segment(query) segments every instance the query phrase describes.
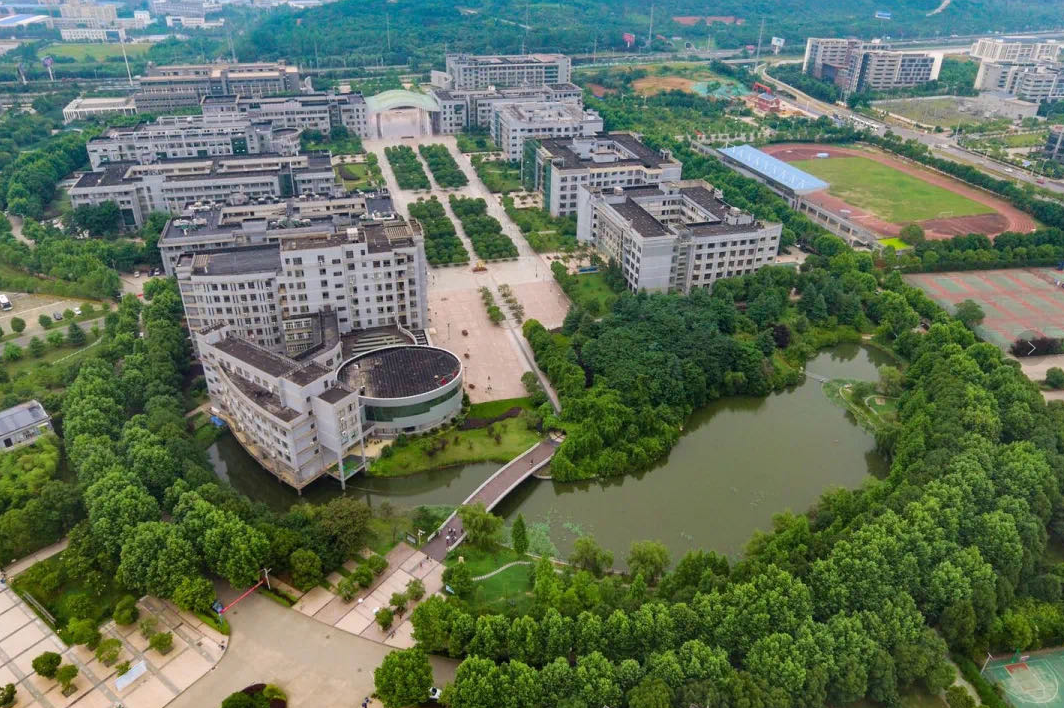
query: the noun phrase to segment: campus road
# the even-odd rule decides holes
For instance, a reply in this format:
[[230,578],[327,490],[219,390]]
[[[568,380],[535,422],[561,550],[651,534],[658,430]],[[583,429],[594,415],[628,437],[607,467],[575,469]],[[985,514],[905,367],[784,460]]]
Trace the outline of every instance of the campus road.
[[[373,693],[373,672],[392,648],[329,626],[255,593],[244,599],[226,614],[231,626],[230,644],[224,656],[216,667],[168,704],[168,708],[201,708],[219,705],[226,696],[249,685],[262,682],[275,683],[287,691],[290,708],[351,708]],[[454,679],[458,661],[431,656],[436,685],[441,687]],[[227,584],[218,588],[221,602],[230,602],[238,596]],[[375,699],[370,705],[379,708],[381,703]]]

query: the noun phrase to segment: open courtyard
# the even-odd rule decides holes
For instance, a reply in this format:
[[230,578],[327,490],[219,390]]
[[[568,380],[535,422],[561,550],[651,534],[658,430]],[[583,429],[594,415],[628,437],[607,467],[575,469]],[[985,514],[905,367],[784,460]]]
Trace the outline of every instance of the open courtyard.
[[[470,156],[459,152],[454,136],[435,136],[430,138],[365,141],[366,149],[377,154],[397,212],[405,216],[409,214],[409,205],[419,198],[437,197],[453,223],[471,259],[468,265],[430,268],[429,303],[430,335],[434,344],[454,352],[463,362],[468,393],[473,403],[524,396],[526,392],[520,380],[522,374],[533,369],[532,355],[521,335],[520,323],[505,307],[498,287],[508,285],[524,310],[524,319],[536,319],[549,328],[561,326],[569,306],[569,300],[553,278],[547,256],[535,252],[503,209],[500,195],[491,193],[475,173]],[[422,157],[417,155],[431,182],[431,190],[400,190],[383,148],[403,144],[415,149],[419,143],[444,144],[470,182],[464,187],[444,190],[437,185]],[[484,269],[476,272],[477,256],[447,200],[450,194],[486,200],[487,214],[500,222],[503,232],[516,245],[517,258],[484,263]],[[497,325],[491,322],[481,298],[481,289],[486,287],[509,317]]]

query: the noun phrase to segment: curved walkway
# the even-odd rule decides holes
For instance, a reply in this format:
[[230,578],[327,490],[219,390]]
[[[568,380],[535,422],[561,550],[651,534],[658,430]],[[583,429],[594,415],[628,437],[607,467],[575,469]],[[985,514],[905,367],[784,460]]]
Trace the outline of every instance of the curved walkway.
[[513,561],[500,567],[489,573],[472,578],[474,582],[485,580],[490,578],[514,566],[527,566],[533,564],[529,561]]

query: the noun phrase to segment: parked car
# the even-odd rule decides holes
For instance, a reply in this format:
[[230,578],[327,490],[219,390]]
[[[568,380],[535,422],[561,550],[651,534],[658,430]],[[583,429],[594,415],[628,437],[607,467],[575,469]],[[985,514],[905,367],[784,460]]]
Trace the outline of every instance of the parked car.
[[157,268],[152,271],[151,275],[154,277],[160,276],[161,274],[161,270]]
[[429,701],[437,702],[441,699],[442,693],[441,689],[436,687],[432,687],[429,692]]
[[63,318],[62,312],[56,311],[52,313],[52,316],[55,321],[61,321]]
[[141,277],[141,273],[138,269],[137,271],[134,271],[133,276],[135,278],[139,278]]
[[81,316],[82,312],[81,308],[76,306],[73,310],[75,317],[80,316]]

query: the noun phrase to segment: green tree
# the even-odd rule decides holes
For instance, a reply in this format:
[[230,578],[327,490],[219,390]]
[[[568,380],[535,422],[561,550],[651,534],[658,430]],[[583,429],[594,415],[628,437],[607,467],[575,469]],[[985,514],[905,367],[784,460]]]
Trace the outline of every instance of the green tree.
[[519,514],[511,529],[511,540],[514,551],[519,555],[523,556],[528,551],[528,540],[526,527],[523,515]]
[[6,361],[13,362],[21,360],[23,356],[23,351],[21,347],[13,343],[10,342],[5,345],[3,353],[3,357]]
[[78,668],[70,663],[62,666],[57,670],[55,678],[59,681],[64,693],[68,692],[71,688],[73,683],[79,672]]
[[985,319],[985,313],[979,304],[970,299],[966,299],[957,305],[954,317],[970,329],[980,324]]
[[405,611],[410,598],[404,592],[393,592],[389,600],[389,603],[394,609],[397,614],[401,616]]
[[385,607],[380,609],[376,612],[375,619],[381,629],[386,630],[392,626],[394,619],[394,612],[389,608]]
[[659,678],[653,678],[648,676],[628,692],[627,700],[629,708],[671,708],[673,690],[663,681]]
[[925,233],[923,228],[919,224],[912,223],[904,226],[899,233],[899,237],[908,244],[914,246],[921,244],[925,241]]
[[136,604],[136,598],[130,594],[122,597],[116,605],[113,615],[116,624],[124,626],[133,624],[139,618],[139,610]]
[[972,697],[967,688],[963,686],[949,686],[946,690],[945,698],[948,708],[976,708],[977,704],[976,700]]
[[424,651],[418,646],[409,649],[393,651],[386,656],[381,664],[374,672],[374,681],[376,693],[386,708],[401,708],[427,702],[433,678],[430,664]]
[[471,505],[463,505],[458,510],[458,514],[461,519],[465,532],[470,543],[480,548],[490,548],[495,542],[496,536],[503,523],[503,519],[487,511],[483,503],[478,503]]
[[128,588],[134,588],[150,594],[168,598],[173,596],[176,589],[184,579],[197,576],[199,559],[191,543],[183,536],[178,525],[161,522],[145,522],[136,526],[122,547],[117,575],[118,579]]
[[65,632],[66,638],[70,644],[84,645],[90,649],[94,649],[98,646],[101,636],[94,621],[90,619],[71,619],[68,623]]
[[86,343],[87,339],[85,332],[77,323],[71,323],[67,331],[67,341],[73,346],[82,346]]
[[10,323],[11,328],[13,332],[17,334],[21,334],[25,330],[26,326],[26,321],[19,317],[13,317]]
[[1045,380],[1047,385],[1054,389],[1060,389],[1064,388],[1064,369],[1057,367],[1052,367],[1047,370]]
[[0,689],[0,708],[9,708],[15,704],[16,694],[17,693],[15,685],[9,682]]
[[214,585],[207,579],[200,576],[183,578],[177,585],[174,591],[172,599],[178,606],[187,611],[210,612],[215,596]]
[[416,601],[420,600],[424,597],[426,590],[423,582],[417,578],[411,578],[406,585],[406,593],[410,599]]
[[44,329],[51,329],[53,322],[52,318],[45,314],[41,314],[38,318],[39,325]]
[[31,356],[35,358],[40,358],[45,353],[46,349],[44,342],[38,337],[34,336],[31,339],[28,345],[28,350]]
[[472,573],[464,562],[445,568],[442,578],[444,584],[452,589],[456,595],[463,598],[467,597],[472,593],[473,587]]
[[170,652],[173,646],[173,636],[171,632],[158,632],[153,635],[149,641],[149,646],[154,650],[164,655]]
[[316,553],[308,549],[298,549],[291,554],[290,561],[292,572],[293,584],[300,590],[308,590],[319,584],[324,579],[321,559]]
[[364,545],[369,523],[372,517],[372,510],[365,502],[351,497],[341,497],[332,500],[321,507],[318,513],[321,527],[331,538],[337,549],[344,559],[355,556]]
[[231,694],[224,699],[220,708],[258,708],[258,705],[253,697],[241,691],[238,691]]
[[601,577],[604,572],[612,568],[613,562],[613,553],[602,548],[592,536],[586,535],[576,539],[572,553],[568,561],[576,567],[589,571],[597,577]]
[[122,641],[112,637],[101,641],[95,652],[96,659],[107,666],[112,665],[119,657],[122,647]]
[[638,541],[632,543],[627,558],[627,562],[630,572],[633,576],[641,574],[649,584],[653,585],[669,566],[671,561],[668,549],[663,543],[652,541]]
[[49,679],[54,679],[57,671],[62,662],[62,657],[57,652],[46,651],[34,658],[31,664],[34,672],[43,677]]
[[46,337],[47,343],[54,348],[57,349],[63,346],[65,342],[65,338],[62,332],[58,331],[52,331]]

